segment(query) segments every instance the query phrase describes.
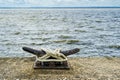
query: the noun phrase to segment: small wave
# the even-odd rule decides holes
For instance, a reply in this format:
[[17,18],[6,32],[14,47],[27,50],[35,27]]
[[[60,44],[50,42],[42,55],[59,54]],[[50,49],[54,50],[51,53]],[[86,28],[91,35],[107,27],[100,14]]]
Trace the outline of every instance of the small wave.
[[14,35],[18,35],[22,32],[15,32]]
[[95,28],[97,26],[91,26],[88,28]]
[[29,45],[26,43],[5,43],[5,45]]
[[111,46],[107,46],[110,48],[120,49],[120,45],[109,45]]
[[50,39],[52,38],[31,38],[31,40],[40,40],[45,41]]
[[52,42],[58,43],[62,43],[71,44],[79,42],[79,40],[57,40]]
[[29,45],[43,45],[45,43],[32,43]]
[[78,30],[78,29],[74,31],[79,32],[86,33],[88,31],[82,30]]
[[67,40],[66,42],[67,44],[71,44],[79,42],[79,40]]
[[101,23],[104,21],[98,20],[97,20],[94,22]]
[[64,35],[60,35],[62,36],[59,36],[59,38],[66,39],[67,38],[71,38],[71,36]]
[[104,31],[104,29],[102,28],[98,28],[95,30]]
[[56,40],[52,42],[58,43],[62,43],[67,41],[65,40]]
[[10,40],[8,40],[3,40],[0,42],[6,42]]

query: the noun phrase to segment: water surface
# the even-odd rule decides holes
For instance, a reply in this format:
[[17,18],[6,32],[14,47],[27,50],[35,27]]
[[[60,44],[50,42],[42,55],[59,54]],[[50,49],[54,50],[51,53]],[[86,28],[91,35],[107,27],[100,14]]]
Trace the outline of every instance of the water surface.
[[75,48],[80,48],[81,50],[80,52],[74,55],[72,55],[72,57],[77,56],[83,57],[94,56],[120,56],[120,9],[118,8],[116,9],[19,9],[13,9],[7,10],[1,9],[0,12],[0,57],[20,57],[33,56],[28,53],[23,51],[22,48],[24,46],[33,47],[31,48],[39,49],[43,47],[44,48],[48,48],[53,49],[60,48],[63,50]]

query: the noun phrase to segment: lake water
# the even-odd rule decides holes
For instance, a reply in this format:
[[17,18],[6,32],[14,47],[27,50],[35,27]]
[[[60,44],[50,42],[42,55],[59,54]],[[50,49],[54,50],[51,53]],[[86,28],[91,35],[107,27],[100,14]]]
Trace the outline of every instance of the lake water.
[[110,8],[106,9],[93,9],[87,8],[89,9],[7,9],[0,9],[0,57],[21,57],[34,56],[22,50],[22,46],[26,46],[37,49],[44,48],[48,48],[52,49],[61,48],[62,50],[66,50],[75,48],[79,48],[82,50],[78,53],[70,56],[73,57],[80,57],[107,56],[120,56],[120,10],[119,8],[115,9]]

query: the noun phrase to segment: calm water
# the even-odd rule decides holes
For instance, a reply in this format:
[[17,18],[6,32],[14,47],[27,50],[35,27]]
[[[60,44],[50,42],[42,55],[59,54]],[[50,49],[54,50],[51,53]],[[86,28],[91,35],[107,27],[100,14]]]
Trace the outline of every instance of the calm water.
[[1,9],[0,12],[0,57],[19,57],[34,56],[24,51],[21,49],[24,45],[25,46],[31,47],[37,49],[44,48],[48,48],[53,49],[60,48],[63,50],[75,48],[80,48],[81,50],[80,52],[74,55],[71,56],[73,57],[78,56],[82,57],[95,56],[120,56],[120,10],[119,8],[117,9],[36,9],[38,10],[30,9],[23,9],[19,10],[15,9],[7,10]]

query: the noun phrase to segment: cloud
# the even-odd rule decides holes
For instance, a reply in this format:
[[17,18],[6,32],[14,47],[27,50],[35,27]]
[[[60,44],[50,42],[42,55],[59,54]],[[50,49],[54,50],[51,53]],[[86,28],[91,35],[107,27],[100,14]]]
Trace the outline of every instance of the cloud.
[[14,3],[12,4],[19,3],[24,3],[24,0],[0,0],[0,4],[1,2],[7,4],[11,4]]
[[39,6],[120,6],[120,1],[118,0],[25,0],[26,2],[26,3],[36,6],[36,5]]
[[71,7],[76,7],[80,6],[78,7],[83,6],[120,6],[120,0],[0,0],[0,6],[26,6],[35,7],[33,6],[38,7],[42,7],[42,6],[46,7],[53,6],[54,8],[54,6],[58,7],[61,6],[66,7],[64,6]]
[[35,5],[40,6],[47,6],[56,4],[55,1],[56,0],[24,0],[26,3],[27,4]]

